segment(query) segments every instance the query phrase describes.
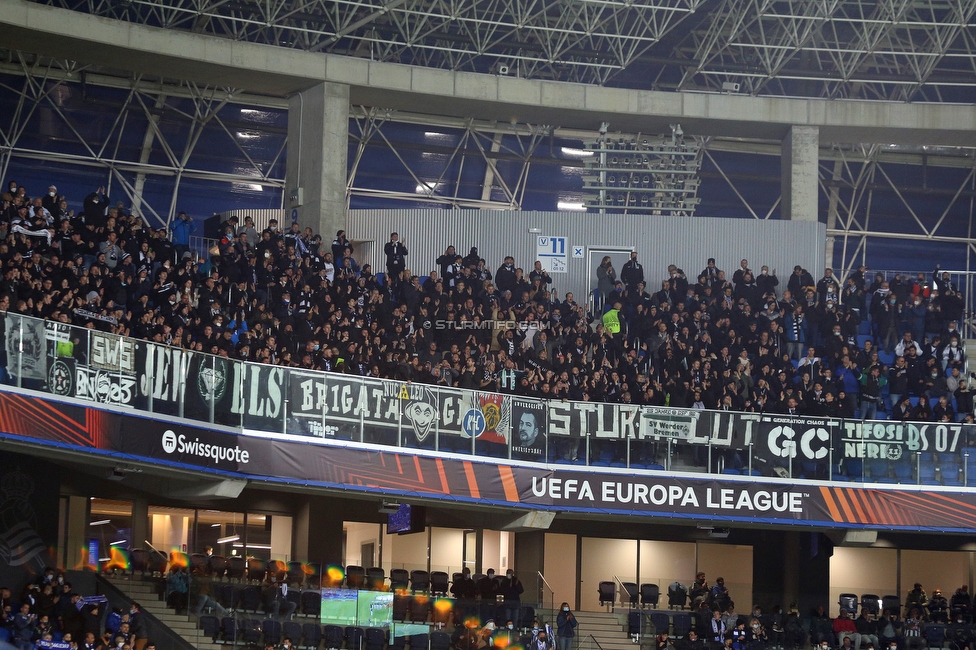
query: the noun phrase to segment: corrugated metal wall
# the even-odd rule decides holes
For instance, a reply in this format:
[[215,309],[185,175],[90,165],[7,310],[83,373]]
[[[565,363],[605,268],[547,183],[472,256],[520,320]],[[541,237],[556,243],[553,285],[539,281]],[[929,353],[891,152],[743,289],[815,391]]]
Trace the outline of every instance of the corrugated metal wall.
[[448,245],[453,245],[462,257],[474,245],[494,273],[506,255],[512,255],[528,275],[536,258],[536,245],[538,236],[567,237],[567,246],[584,246],[584,258],[574,258],[570,247],[567,274],[553,274],[553,287],[561,297],[570,290],[579,298],[595,285],[595,268],[590,268],[589,249],[632,247],[638,251],[651,292],[658,290],[671,262],[684,270],[691,281],[704,267],[711,256],[730,278],[743,257],[757,273],[762,264],[777,269],[782,290],[794,265],[801,264],[817,279],[822,278],[826,236],[824,223],[696,217],[680,218],[657,216],[602,215],[585,213],[454,210],[350,210],[347,222],[349,240],[374,243],[360,246],[355,256],[358,261],[371,263],[375,272],[386,271],[382,248],[392,231],[398,232],[409,250],[407,265],[416,275],[427,275]]

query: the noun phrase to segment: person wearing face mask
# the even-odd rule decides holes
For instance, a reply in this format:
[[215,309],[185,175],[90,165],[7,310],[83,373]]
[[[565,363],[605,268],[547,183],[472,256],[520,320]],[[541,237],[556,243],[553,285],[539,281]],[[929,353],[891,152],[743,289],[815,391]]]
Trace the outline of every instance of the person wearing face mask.
[[552,650],[552,644],[545,631],[540,630],[534,642],[529,645],[526,650]]
[[148,637],[144,619],[141,610],[141,605],[134,603],[130,606],[129,615],[129,627],[132,637],[133,647],[137,650],[144,650],[148,641]]
[[506,573],[506,577],[502,582],[500,588],[500,592],[503,598],[503,609],[505,613],[505,617],[513,621],[515,626],[518,627],[521,607],[521,595],[524,591],[524,587],[511,568]]
[[41,199],[42,203],[42,207],[53,214],[57,208],[60,201],[63,197],[58,196],[56,186],[50,185],[46,194]]
[[747,631],[746,640],[746,646],[748,650],[763,650],[766,646],[768,639],[767,632],[764,625],[761,622],[759,618],[753,617],[750,621]]
[[520,640],[513,621],[508,619],[504,627],[495,631],[492,637],[492,647],[505,648],[519,644]]
[[278,577],[273,571],[269,571],[261,591],[263,604],[266,613],[274,617],[287,621],[291,620],[291,617],[297,607],[296,603],[287,599],[288,587],[286,583],[278,581]]
[[484,576],[477,582],[477,592],[482,601],[491,602],[495,602],[498,593],[499,585],[495,578],[495,573],[494,569],[489,568]]
[[974,635],[973,629],[967,620],[966,615],[961,612],[955,612],[952,617],[949,624],[946,629],[946,638],[950,643],[950,648],[954,647],[960,650],[972,646]]
[[943,369],[964,367],[966,356],[964,351],[957,336],[952,336],[944,340],[948,340],[948,344],[942,349],[940,354],[942,367]]
[[557,628],[556,632],[557,638],[557,646],[558,650],[571,650],[575,634],[575,629],[578,623],[567,602],[563,602],[557,617]]
[[945,376],[938,363],[934,359],[930,359],[926,366],[927,375],[923,381],[924,391],[924,395],[929,398],[938,398],[947,395],[948,389]]

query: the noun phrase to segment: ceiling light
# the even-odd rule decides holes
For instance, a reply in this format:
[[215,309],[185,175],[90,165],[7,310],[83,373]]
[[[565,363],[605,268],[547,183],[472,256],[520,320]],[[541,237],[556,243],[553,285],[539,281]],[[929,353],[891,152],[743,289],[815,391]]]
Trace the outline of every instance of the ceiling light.
[[240,535],[232,535],[225,537],[216,539],[218,544],[223,544],[233,542],[240,540]]
[[106,519],[104,520],[100,520],[92,522],[90,522],[89,526],[98,526],[102,525],[109,524],[111,520],[110,519]]

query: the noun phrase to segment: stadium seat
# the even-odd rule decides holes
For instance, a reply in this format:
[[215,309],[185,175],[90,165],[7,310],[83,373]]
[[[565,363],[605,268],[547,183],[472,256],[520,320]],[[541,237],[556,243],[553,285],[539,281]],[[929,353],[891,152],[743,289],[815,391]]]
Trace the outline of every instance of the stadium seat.
[[241,626],[240,633],[240,638],[247,644],[259,644],[261,639],[262,631],[262,620],[250,618],[244,620]]
[[306,623],[302,625],[302,642],[305,648],[317,649],[322,642],[323,636],[323,628],[317,623]]
[[451,646],[451,637],[446,632],[440,631],[434,631],[430,633],[429,642],[429,650],[449,650]]
[[237,641],[238,637],[236,622],[235,618],[229,616],[221,618],[221,634],[223,643],[228,644],[233,644]]
[[227,566],[227,561],[225,557],[216,555],[212,555],[208,561],[210,568],[211,575],[216,579],[222,578],[225,574]]
[[675,581],[669,585],[668,590],[669,608],[674,608],[683,609],[687,603],[687,588],[679,582]]
[[262,559],[252,557],[247,559],[247,579],[250,581],[260,581],[264,579],[267,571],[266,563]]
[[407,637],[407,642],[411,650],[427,650],[429,645],[429,634],[425,633],[420,634],[412,634]]
[[672,617],[673,635],[677,638],[684,638],[692,628],[692,615],[688,612],[675,612]]
[[262,599],[261,588],[256,585],[249,585],[241,591],[240,607],[243,611],[251,613],[257,613],[262,604]]
[[407,589],[409,581],[410,573],[404,569],[394,569],[390,571],[391,590],[395,591],[399,589]]
[[368,589],[376,591],[382,591],[386,590],[386,581],[385,570],[380,567],[371,567],[366,570]]
[[449,577],[447,573],[442,571],[434,571],[430,573],[430,591],[432,595],[438,595],[445,596],[448,594],[449,584]]
[[857,611],[858,605],[860,600],[856,594],[848,593],[841,593],[839,597],[838,604],[841,609],[846,609],[847,611],[852,613]]
[[350,565],[346,567],[346,584],[349,589],[360,589],[364,588],[366,579],[366,573],[363,567],[356,565]]
[[659,585],[652,583],[644,583],[640,585],[640,602],[642,606],[648,606],[656,608],[659,604],[660,592]]
[[337,625],[324,625],[322,632],[322,642],[325,648],[331,650],[336,650],[342,647],[345,635],[343,628]]
[[386,631],[381,628],[366,628],[364,636],[364,640],[365,650],[383,650],[383,648],[386,643]]
[[226,573],[229,580],[243,580],[246,569],[246,562],[244,558],[240,556],[232,556],[227,559]]
[[362,627],[354,626],[349,626],[345,628],[346,649],[351,650],[362,650],[364,642],[364,630]]
[[262,634],[265,644],[271,644],[276,645],[280,642],[282,635],[282,623],[273,619],[263,619],[261,626]]
[[666,613],[662,611],[658,611],[650,613],[650,619],[657,635],[670,631],[670,616]]
[[621,605],[628,605],[633,608],[639,605],[640,594],[638,584],[633,582],[623,582],[622,585],[623,589],[620,593],[620,601]]
[[305,573],[304,568],[301,562],[289,561],[287,567],[287,579],[289,584],[300,587],[304,584],[305,578]]
[[307,616],[318,618],[321,610],[321,594],[319,591],[307,590],[302,592],[301,597],[301,611]]
[[217,640],[221,628],[220,621],[217,617],[210,615],[202,615],[197,622],[204,635],[208,637],[213,641]]
[[282,624],[282,636],[291,639],[294,646],[301,646],[303,634],[302,624],[294,621],[287,621]]
[[598,586],[599,598],[599,603],[602,607],[608,604],[612,607],[616,600],[616,583],[613,581],[601,581]]

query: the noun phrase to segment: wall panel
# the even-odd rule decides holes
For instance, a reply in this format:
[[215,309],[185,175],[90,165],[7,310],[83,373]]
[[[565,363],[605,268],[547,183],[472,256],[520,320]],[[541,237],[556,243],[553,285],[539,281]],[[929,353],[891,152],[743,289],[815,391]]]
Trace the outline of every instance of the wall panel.
[[565,534],[545,533],[545,559],[543,573],[549,585],[553,590],[556,606],[563,602],[568,602],[575,610],[577,571],[577,535]]
[[622,582],[636,582],[637,566],[637,540],[588,538],[582,538],[581,576],[581,600],[579,610],[584,611],[601,611],[599,603],[599,582],[604,581],[613,581],[615,576]]
[[897,550],[884,548],[858,548],[836,547],[830,562],[830,591],[828,608],[831,616],[837,616],[839,609],[838,601],[840,593],[869,594],[885,595],[896,593],[897,577]]
[[586,213],[443,210],[350,210],[347,222],[349,240],[376,242],[364,260],[357,254],[357,261],[372,263],[375,272],[386,271],[381,249],[392,231],[398,232],[408,247],[407,267],[421,277],[436,268],[435,260],[451,244],[462,257],[475,245],[494,274],[506,255],[512,255],[528,275],[536,258],[536,244],[538,235],[566,237],[569,250],[567,273],[553,275],[553,287],[561,297],[568,291],[574,292],[579,300],[595,283],[595,268],[589,268],[588,255],[581,259],[572,258],[572,245],[598,249],[602,247],[633,247],[639,252],[650,292],[658,290],[671,262],[683,269],[692,281],[705,265],[707,258],[714,257],[729,279],[743,257],[756,272],[763,263],[778,270],[782,290],[794,265],[800,264],[809,270],[816,280],[822,277],[825,245],[825,226],[819,223],[696,217],[678,218],[659,216],[603,215]]

